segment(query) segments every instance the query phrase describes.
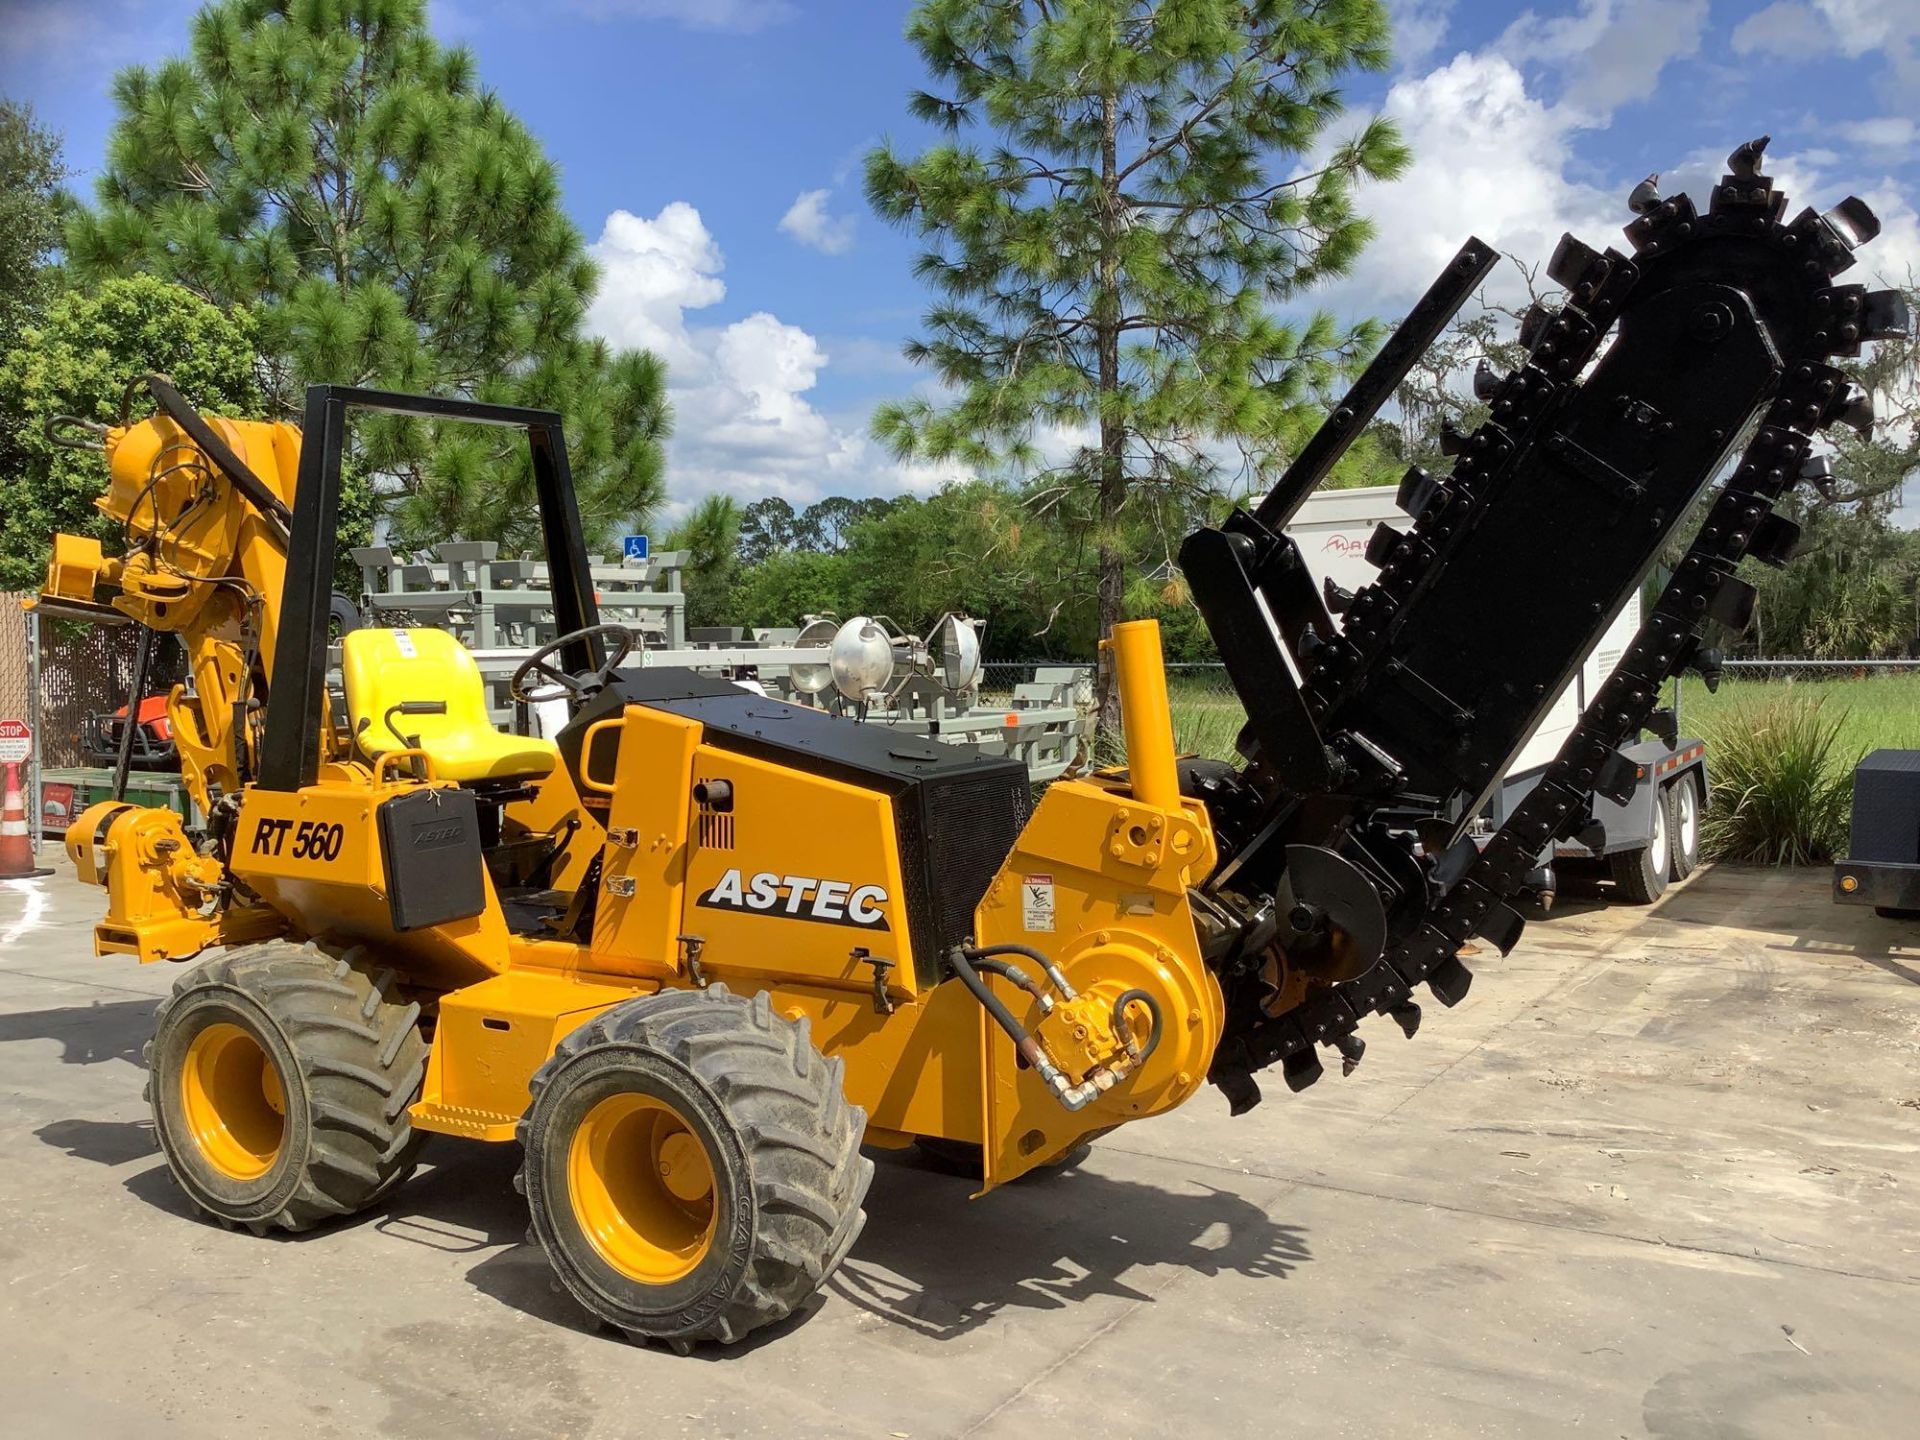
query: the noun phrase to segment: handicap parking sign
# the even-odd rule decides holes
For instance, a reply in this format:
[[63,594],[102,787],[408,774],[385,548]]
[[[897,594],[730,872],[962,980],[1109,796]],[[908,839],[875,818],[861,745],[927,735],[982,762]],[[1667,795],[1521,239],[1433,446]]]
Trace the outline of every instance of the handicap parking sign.
[[649,559],[649,538],[646,534],[624,536],[622,543],[622,557],[625,562],[641,562]]

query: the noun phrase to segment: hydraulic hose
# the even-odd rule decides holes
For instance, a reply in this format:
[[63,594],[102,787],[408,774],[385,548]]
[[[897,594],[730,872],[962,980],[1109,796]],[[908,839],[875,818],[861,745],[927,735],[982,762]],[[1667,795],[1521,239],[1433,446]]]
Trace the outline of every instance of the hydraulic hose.
[[979,951],[970,952],[969,958],[977,970],[1000,975],[1033,998],[1044,1014],[1051,1013],[1055,1003],[1053,997],[1025,971],[1010,962]]
[[1067,981],[1052,960],[1042,952],[1030,946],[1009,942],[986,947],[973,947],[968,950],[969,958],[977,962],[984,958],[1011,955],[1017,955],[1031,960],[1039,966],[1059,992],[1063,1001],[1070,1001],[1077,998],[1077,993]]
[[[1156,1000],[1144,990],[1136,987],[1128,990],[1117,998],[1112,1008],[1112,1021],[1115,1031],[1128,1051],[1135,1066],[1142,1064],[1153,1053],[1161,1039],[1163,1028],[1162,1012]],[[1151,1023],[1146,1043],[1142,1048],[1135,1041],[1130,1024],[1125,1017],[1125,1010],[1130,1003],[1139,1003],[1147,1008],[1151,1016]]]
[[[1045,1014],[1052,1008],[1026,974],[1000,958],[1008,954],[1019,954],[1038,963],[1069,1003],[1077,996],[1053,962],[1041,952],[1023,945],[1004,944],[987,947],[956,946],[948,955],[955,972],[1065,1109],[1071,1112],[1082,1109],[1134,1071],[1156,1048],[1162,1031],[1162,1012],[1152,997],[1138,987],[1125,992],[1114,1002],[1113,1017],[1114,1028],[1127,1053],[1115,1062],[1096,1065],[1084,1080],[1075,1085],[1047,1053],[1042,1044],[1011,1012],[980,977],[980,969],[1001,975],[1041,1001]],[[1139,1046],[1124,1015],[1125,1006],[1136,1001],[1145,1004],[1153,1018],[1146,1046]]]
[[983,981],[969,958],[979,952],[971,952],[965,947],[956,947],[949,953],[949,959],[957,975],[986,1011],[1012,1040],[1018,1052],[1046,1079],[1048,1072],[1058,1075],[1059,1071],[1045,1054],[1039,1043]]

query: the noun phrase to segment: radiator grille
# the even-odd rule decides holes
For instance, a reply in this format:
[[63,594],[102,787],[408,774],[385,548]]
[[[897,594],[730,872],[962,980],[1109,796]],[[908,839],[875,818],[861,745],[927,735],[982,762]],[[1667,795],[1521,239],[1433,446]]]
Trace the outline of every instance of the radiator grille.
[[1030,810],[1030,789],[1022,769],[924,782],[900,798],[896,819],[907,886],[908,918],[917,976],[923,984],[937,983],[945,951],[970,936],[975,910],[1015,842]]

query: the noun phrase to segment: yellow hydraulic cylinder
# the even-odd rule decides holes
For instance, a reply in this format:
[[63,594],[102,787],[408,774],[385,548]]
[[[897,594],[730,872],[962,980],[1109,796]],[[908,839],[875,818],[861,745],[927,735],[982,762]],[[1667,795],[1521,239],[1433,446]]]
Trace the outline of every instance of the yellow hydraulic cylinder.
[[1134,797],[1144,804],[1176,813],[1181,807],[1169,702],[1158,621],[1148,619],[1116,623],[1109,640],[1121,705],[1131,787]]

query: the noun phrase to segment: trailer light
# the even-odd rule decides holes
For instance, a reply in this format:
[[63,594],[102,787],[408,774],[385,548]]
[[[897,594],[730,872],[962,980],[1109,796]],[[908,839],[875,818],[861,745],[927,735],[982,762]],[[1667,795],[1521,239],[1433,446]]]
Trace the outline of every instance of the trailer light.
[[1839,887],[1843,893],[1851,894],[1857,891],[1859,887],[1859,879],[1853,875],[1844,875],[1839,880]]

